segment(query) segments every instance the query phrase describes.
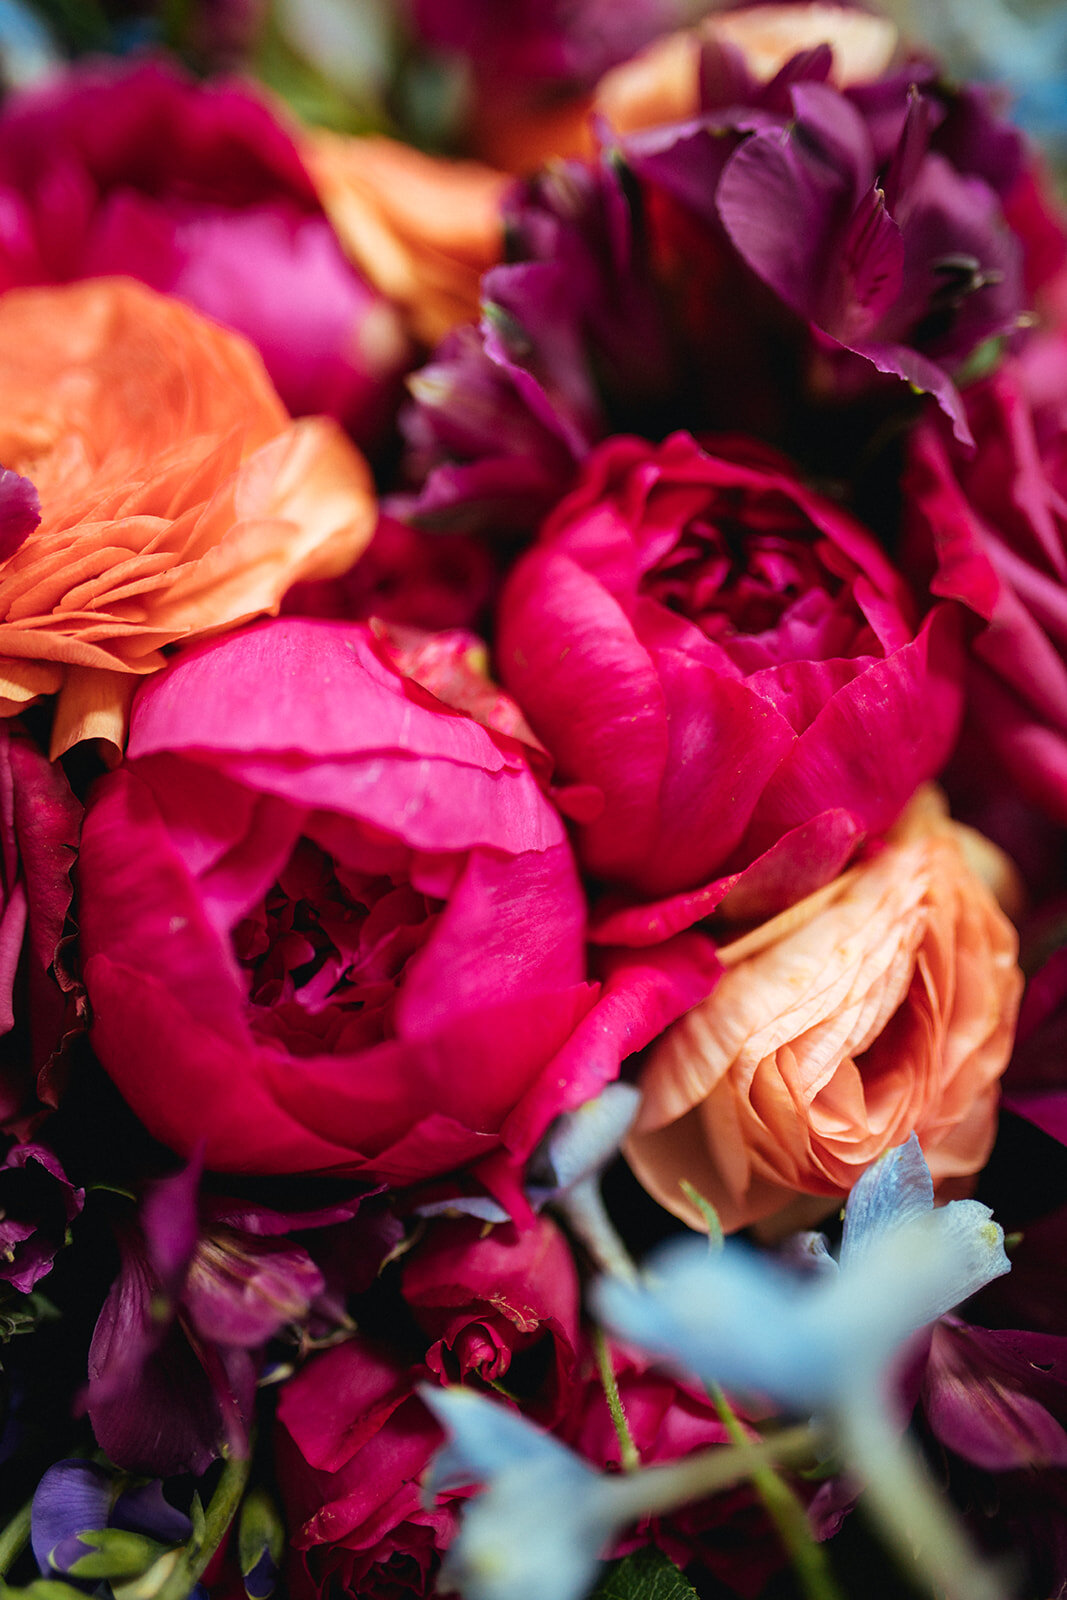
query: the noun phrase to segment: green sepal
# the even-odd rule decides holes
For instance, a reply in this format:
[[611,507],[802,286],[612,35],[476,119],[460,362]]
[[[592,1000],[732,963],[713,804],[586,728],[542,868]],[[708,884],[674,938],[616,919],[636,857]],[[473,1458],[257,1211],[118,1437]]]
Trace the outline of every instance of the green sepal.
[[278,1509],[272,1497],[261,1487],[255,1487],[246,1494],[241,1505],[238,1522],[238,1558],[242,1576],[246,1576],[254,1570],[266,1551],[275,1566],[279,1565],[285,1548],[285,1529]]
[[77,1536],[82,1543],[92,1546],[92,1551],[71,1563],[68,1569],[72,1577],[83,1579],[127,1579],[140,1576],[166,1552],[166,1546],[146,1536],[123,1529],[111,1528],[100,1531],[79,1532]]

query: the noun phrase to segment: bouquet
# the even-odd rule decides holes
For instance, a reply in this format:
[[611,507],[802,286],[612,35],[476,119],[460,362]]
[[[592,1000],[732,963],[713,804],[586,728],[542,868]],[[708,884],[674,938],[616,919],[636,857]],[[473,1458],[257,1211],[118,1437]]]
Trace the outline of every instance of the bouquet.
[[0,15],[0,1596],[48,1600],[432,1600],[842,1600],[923,1593],[958,1600],[1046,1600],[1067,1590],[1067,221],[1061,209],[1063,18],[940,6],[925,21],[807,0],[717,8],[689,0],[224,0],[163,6],[11,2]]

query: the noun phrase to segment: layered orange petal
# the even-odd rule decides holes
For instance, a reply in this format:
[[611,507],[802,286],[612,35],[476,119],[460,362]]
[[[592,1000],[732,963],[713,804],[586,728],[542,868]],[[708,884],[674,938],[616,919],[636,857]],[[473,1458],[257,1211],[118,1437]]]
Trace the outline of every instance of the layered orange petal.
[[698,1227],[701,1220],[678,1186],[685,1178],[716,1205],[726,1228],[742,1227],[789,1207],[798,1195],[843,1197],[874,1158],[917,1132],[936,1182],[972,1175],[984,1164],[993,1140],[999,1078],[1008,1062],[1021,987],[1015,931],[967,860],[966,834],[920,799],[882,851],[791,911],[719,952],[726,972],[709,999],[671,1028],[654,1048],[641,1082],[645,1101],[626,1154],[639,1178],[664,1205]]
[[127,280],[97,279],[66,287],[14,291],[0,298],[0,461],[33,480],[41,497],[41,524],[0,568],[0,710],[59,688],[53,755],[83,737],[103,736],[120,743],[131,691],[123,678],[162,667],[164,650],[276,610],[292,582],[338,575],[350,566],[371,538],[375,517],[373,489],[367,465],[335,424],[323,418],[290,421],[250,344],[177,302]]

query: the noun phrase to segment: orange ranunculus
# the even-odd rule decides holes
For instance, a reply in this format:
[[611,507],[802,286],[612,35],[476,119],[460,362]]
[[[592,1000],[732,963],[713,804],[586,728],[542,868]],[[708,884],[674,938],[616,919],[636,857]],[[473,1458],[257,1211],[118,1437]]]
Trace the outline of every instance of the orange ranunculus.
[[713,42],[724,43],[739,51],[751,73],[760,81],[771,79],[792,56],[826,41],[834,52],[831,80],[839,86],[878,77],[890,63],[897,41],[897,31],[891,20],[820,0],[805,4],[765,4],[714,14],[696,26],[661,37],[629,59],[605,73],[593,91],[544,106],[488,106],[479,109],[473,134],[475,150],[485,159],[514,172],[529,172],[553,157],[572,155],[592,156],[595,147],[593,116],[602,118],[619,134],[694,117],[700,110],[700,65],[702,49]]
[[797,906],[718,952],[726,972],[708,999],[671,1027],[654,1048],[641,1081],[644,1103],[625,1152],[639,1180],[662,1204],[695,1227],[704,1225],[678,1185],[686,1179],[717,1207],[725,1229],[734,1230],[783,1211],[801,1196],[844,1197],[872,1160],[916,1131],[936,1182],[972,1176],[985,1163],[994,1138],[999,1079],[1009,1059],[1022,983],[1014,929],[969,861],[973,834],[951,822],[922,790],[882,850]]
[[368,468],[336,424],[320,417],[291,422],[250,343],[177,302],[125,279],[92,279],[70,286],[12,291],[0,298],[0,462],[32,480],[41,496],[41,524],[0,567],[0,714],[11,714],[41,693],[58,692],[52,756],[86,737],[102,737],[121,748],[136,677],[162,667],[165,647],[205,636],[277,608],[293,581],[337,575],[351,565],[372,535],[376,510]]
[[299,135],[302,155],[343,248],[377,290],[402,309],[414,336],[430,346],[457,324],[477,317],[479,276],[499,260],[504,239],[499,203],[509,181],[507,175],[472,161],[453,161],[432,157],[385,137],[347,137],[315,130]]

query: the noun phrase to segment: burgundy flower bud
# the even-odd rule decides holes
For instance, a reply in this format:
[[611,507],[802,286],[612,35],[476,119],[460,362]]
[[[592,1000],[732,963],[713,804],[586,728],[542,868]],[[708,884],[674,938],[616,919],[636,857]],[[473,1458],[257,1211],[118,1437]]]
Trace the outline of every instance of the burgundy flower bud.
[[82,1210],[85,1192],[70,1183],[55,1155],[41,1144],[13,1144],[0,1165],[0,1279],[26,1294],[51,1270],[55,1255],[64,1243],[68,1226]]
[[554,1224],[545,1216],[521,1231],[511,1223],[487,1229],[474,1217],[433,1223],[426,1238],[406,1260],[402,1292],[418,1321],[433,1340],[425,1358],[428,1366],[444,1382],[464,1382],[471,1373],[489,1383],[505,1379],[515,1356],[543,1341],[549,1342],[547,1392],[532,1401],[532,1412],[550,1424],[568,1404],[578,1340],[578,1279],[569,1246]]

